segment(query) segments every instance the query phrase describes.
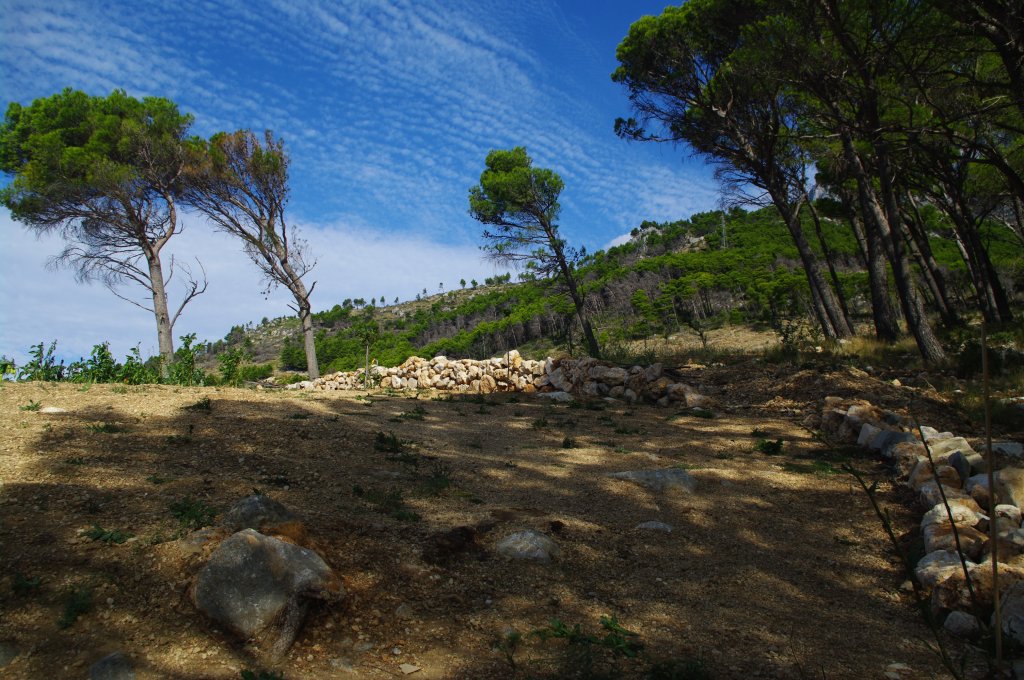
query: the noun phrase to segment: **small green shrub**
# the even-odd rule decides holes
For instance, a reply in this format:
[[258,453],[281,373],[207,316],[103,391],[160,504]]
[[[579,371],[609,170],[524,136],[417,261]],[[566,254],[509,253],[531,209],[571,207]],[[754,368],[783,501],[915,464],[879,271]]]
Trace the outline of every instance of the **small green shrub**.
[[227,385],[237,385],[240,380],[240,365],[251,357],[246,350],[240,347],[236,347],[223,352],[217,356],[218,367],[221,377],[221,383]]
[[577,447],[577,443],[576,440],[566,435],[563,440],[561,445],[563,449],[572,449]]
[[238,375],[238,381],[242,383],[249,382],[256,382],[270,378],[273,374],[274,367],[272,363],[266,363],[264,364],[255,364],[243,365],[239,368]]
[[430,474],[426,479],[424,485],[427,493],[434,496],[439,495],[453,485],[453,471],[450,466],[441,461],[436,461],[431,464]]
[[541,429],[549,427],[549,422],[545,415],[541,417],[536,419],[530,424],[533,429]]
[[400,453],[405,449],[405,445],[393,432],[385,433],[382,431],[378,431],[375,436],[374,443],[374,449],[386,453]]
[[764,439],[760,439],[754,444],[754,449],[766,455],[779,455],[783,452],[784,442],[781,438],[774,441]]
[[134,535],[122,529],[114,529],[108,530],[103,528],[97,524],[94,524],[89,530],[85,531],[83,535],[95,541],[99,541],[105,543],[122,544]]
[[36,412],[40,410],[41,404],[40,402],[32,400],[31,399],[28,403],[19,407],[20,411]]
[[185,410],[204,412],[212,412],[212,401],[208,396],[204,396],[195,403],[182,407]]
[[57,342],[55,339],[45,350],[43,342],[31,347],[28,352],[30,358],[28,362],[22,365],[21,369],[17,376],[19,380],[38,381],[59,381],[65,378],[66,367],[63,362],[57,363],[55,353]]
[[189,497],[185,497],[169,505],[172,516],[179,521],[182,530],[195,530],[211,525],[217,513],[215,509],[203,501]]
[[197,335],[193,333],[179,337],[181,344],[174,354],[174,359],[168,369],[169,377],[169,382],[184,386],[192,386],[203,385],[206,380],[205,372],[197,366],[197,357],[205,347],[204,343],[193,344]]
[[89,612],[93,609],[93,593],[92,588],[86,585],[80,585],[67,588],[64,595],[64,607],[63,612],[58,622],[59,628],[64,629],[68,628],[76,622],[79,617]]

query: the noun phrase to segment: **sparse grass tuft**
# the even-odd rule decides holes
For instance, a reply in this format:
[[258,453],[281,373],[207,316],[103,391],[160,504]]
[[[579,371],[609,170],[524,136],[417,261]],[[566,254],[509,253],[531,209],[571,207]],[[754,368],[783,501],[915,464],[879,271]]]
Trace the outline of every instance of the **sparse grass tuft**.
[[566,436],[563,440],[561,445],[563,449],[572,449],[577,447],[577,443],[576,440],[568,436]]
[[31,399],[28,403],[19,407],[20,411],[36,412],[40,410],[41,404],[40,402],[32,400]]
[[65,591],[64,598],[64,607],[63,612],[58,622],[58,627],[62,629],[68,628],[76,622],[79,617],[89,612],[93,609],[93,593],[92,588],[86,585],[71,586]]
[[375,434],[374,445],[375,450],[387,453],[401,453],[405,448],[405,444],[392,432],[386,433],[379,431]]
[[185,410],[208,412],[212,411],[212,400],[207,396],[205,396],[196,402],[182,408]]
[[134,535],[124,529],[116,529],[108,530],[103,528],[97,524],[94,524],[89,530],[85,531],[83,535],[95,541],[99,541],[105,543],[122,544]]
[[421,406],[417,406],[410,411],[400,413],[398,418],[405,420],[415,420],[420,421],[424,420],[424,416],[426,415],[426,410]]

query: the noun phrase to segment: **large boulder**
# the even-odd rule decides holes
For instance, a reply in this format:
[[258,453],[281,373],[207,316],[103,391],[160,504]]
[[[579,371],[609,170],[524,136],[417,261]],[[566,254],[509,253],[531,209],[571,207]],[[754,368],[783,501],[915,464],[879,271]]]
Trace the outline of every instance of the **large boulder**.
[[271,658],[280,658],[290,647],[302,625],[310,600],[337,601],[345,595],[340,580],[329,566],[315,552],[272,537],[265,536],[250,528],[238,532],[227,539],[214,551],[206,565],[197,574],[189,591],[195,606],[214,621],[242,639],[255,641],[263,647]]

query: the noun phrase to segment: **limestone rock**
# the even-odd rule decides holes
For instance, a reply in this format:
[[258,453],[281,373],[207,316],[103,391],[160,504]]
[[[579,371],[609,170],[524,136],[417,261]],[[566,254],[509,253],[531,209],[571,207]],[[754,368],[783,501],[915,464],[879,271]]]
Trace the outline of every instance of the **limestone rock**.
[[941,491],[938,484],[934,481],[929,481],[921,486],[918,490],[918,494],[921,501],[926,507],[933,507],[937,504],[943,502],[943,492],[947,501],[957,499],[969,498],[969,496],[957,487],[948,486],[943,483]]
[[993,442],[992,447],[993,453],[1017,459],[1024,457],[1024,445],[1018,442]]
[[120,652],[114,652],[104,657],[95,663],[90,668],[90,680],[135,680],[136,676],[133,667],[129,658]]
[[1002,630],[1007,636],[1019,644],[1024,644],[1024,582],[1018,582],[1004,592],[1001,603]]
[[497,383],[494,377],[489,374],[484,374],[480,380],[479,391],[483,394],[491,394],[497,390]]
[[1007,520],[1009,528],[1017,528],[1021,526],[1022,520],[1022,512],[1017,506],[1006,504],[1001,504],[994,507],[993,514],[998,518]]
[[862,425],[857,441],[858,446],[866,448],[870,448],[873,440],[881,431],[881,429],[869,423],[866,423]]
[[248,528],[260,531],[265,527],[283,524],[295,521],[297,517],[282,504],[265,494],[254,494],[239,501],[226,512],[220,524],[228,531],[234,533]]
[[987,474],[983,475],[975,475],[971,477],[965,482],[964,489],[978,504],[981,508],[986,509],[991,507],[991,496]]
[[603,382],[611,387],[624,385],[628,375],[627,371],[620,367],[611,367],[604,375]]
[[955,451],[962,451],[966,453],[973,452],[973,450],[968,442],[962,437],[952,437],[954,438],[940,440],[935,442],[929,441],[928,445],[930,447],[933,459],[938,463],[945,462]]
[[572,389],[572,383],[565,377],[564,372],[560,366],[557,368],[547,373],[549,382],[556,390],[564,392],[570,392]]
[[930,443],[933,443],[940,440],[953,438],[955,436],[950,432],[939,432],[934,428],[927,426],[922,426],[920,429],[922,438]]
[[950,526],[949,514],[952,514],[954,524],[959,528],[974,527],[985,518],[977,504],[971,499],[956,499],[949,502],[949,513],[944,504],[937,504],[923,516],[921,523],[922,532],[931,525]]
[[657,492],[663,492],[674,490],[686,493],[691,493],[695,491],[697,482],[687,471],[680,468],[668,468],[664,469],[628,471],[612,473],[608,476],[618,479],[630,480],[650,490]]
[[538,396],[547,399],[558,402],[570,402],[574,401],[574,397],[569,393],[562,391],[555,391],[553,392],[546,392],[538,393]]
[[560,556],[561,550],[554,541],[542,533],[532,530],[525,530],[511,534],[498,542],[496,546],[497,553],[509,559],[533,561],[547,563]]
[[302,625],[310,599],[337,600],[344,596],[344,591],[338,578],[327,564],[313,551],[246,529],[227,538],[214,552],[207,563],[196,575],[190,593],[195,606],[206,615],[242,639],[255,639],[266,644],[270,657],[279,658],[288,650]]
[[1011,467],[998,470],[995,474],[995,498],[997,503],[1007,503],[1022,508],[1024,503],[1024,469]]
[[966,639],[971,639],[976,637],[981,631],[980,623],[976,616],[960,611],[954,611],[949,614],[944,622],[943,627],[948,633],[954,636]]
[[881,454],[883,458],[892,459],[894,455],[894,448],[900,444],[918,444],[916,439],[911,433],[892,430],[882,430],[871,440],[871,448]]
[[[927,588],[933,587],[950,576],[954,571],[962,569],[960,559],[954,551],[937,551],[928,554],[919,561],[915,568],[915,574],[919,582]],[[968,562],[968,566],[974,566],[973,562]]]
[[958,527],[956,538],[950,524],[928,524],[923,531],[925,551],[929,553],[942,550],[956,550],[958,537],[960,548],[967,557],[976,562],[980,559],[988,538],[984,533],[971,526]]
[[38,413],[43,414],[63,414],[68,413],[68,410],[63,408],[50,406],[39,408]]
[[[952,571],[944,580],[937,584],[932,594],[932,606],[940,610],[952,610],[971,611],[973,606],[971,596],[966,584],[966,580],[962,568]],[[983,611],[990,611],[994,604],[994,598],[992,584],[992,567],[990,562],[970,565],[970,561],[968,570],[978,605]],[[1007,565],[1002,565],[999,572],[1000,593],[1005,593],[1015,584],[1024,579],[1024,570]]]
[[667,533],[671,533],[673,529],[671,525],[658,521],[647,521],[637,525],[634,529],[641,530],[649,530]]
[[998,550],[997,557],[1000,562],[1004,562],[1020,555],[1024,555],[1024,529],[1018,528],[1012,528],[997,532],[996,539]]

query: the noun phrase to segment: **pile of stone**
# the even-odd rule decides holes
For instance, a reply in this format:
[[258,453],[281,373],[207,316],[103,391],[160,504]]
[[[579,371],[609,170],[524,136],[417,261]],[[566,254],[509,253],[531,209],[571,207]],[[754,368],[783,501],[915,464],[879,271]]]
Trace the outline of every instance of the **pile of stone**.
[[[631,403],[644,401],[667,405],[674,403],[690,407],[707,407],[710,400],[689,385],[674,379],[661,365],[622,367],[592,358],[531,360],[524,358],[514,350],[501,356],[483,360],[411,357],[397,367],[371,366],[369,382],[383,389],[408,390],[429,389],[462,393],[487,394],[496,392],[559,393],[586,398],[614,398]],[[324,391],[362,389],[364,382],[364,370],[329,374],[312,381],[305,381],[288,386],[292,389],[306,389]]]
[[[1021,444],[1005,441],[992,445],[999,469],[994,470],[994,489],[989,487],[987,462],[965,438],[924,426],[919,431],[906,419],[863,401],[846,401],[837,397],[826,397],[822,418],[822,429],[836,437],[875,451],[893,464],[898,481],[910,487],[927,510],[920,523],[926,554],[916,565],[915,574],[920,586],[930,594],[933,613],[946,616],[944,625],[949,632],[969,638],[980,633],[983,622],[993,626],[995,597],[992,578],[993,546],[999,566],[999,592],[1003,632],[1024,644],[1024,529],[1021,524],[1024,507],[1024,470],[1015,464],[1021,457]],[[995,528],[995,546],[990,537]]]

